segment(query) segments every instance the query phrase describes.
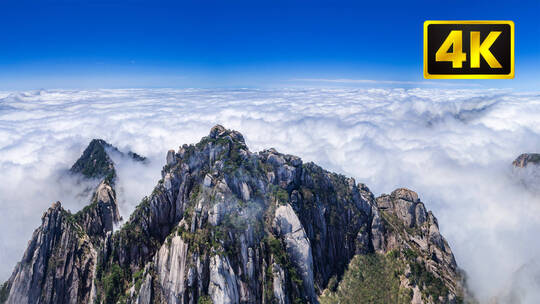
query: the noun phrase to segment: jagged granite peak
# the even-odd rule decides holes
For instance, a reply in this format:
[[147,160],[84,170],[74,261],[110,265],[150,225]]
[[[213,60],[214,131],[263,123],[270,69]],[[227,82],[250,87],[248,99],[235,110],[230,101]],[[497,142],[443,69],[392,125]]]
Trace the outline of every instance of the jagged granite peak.
[[108,148],[116,149],[111,145],[101,139],[93,139],[89,144],[79,159],[74,164],[70,170],[73,173],[79,173],[88,178],[99,178],[97,179],[106,178],[112,181],[115,177],[115,171],[114,164],[106,150]]
[[60,202],[56,202],[43,214],[41,226],[35,230],[22,259],[17,265],[6,285],[10,292],[5,302],[10,304],[29,303],[90,303],[93,284],[93,274],[97,260],[97,254],[92,243],[79,224],[77,224],[72,214],[62,208]]
[[[113,160],[110,154],[113,153],[123,156],[125,154],[112,145],[101,139],[93,139],[86,148],[81,156],[72,167],[70,172],[74,174],[80,173],[86,178],[93,178],[101,180],[98,185],[94,190],[90,203],[74,215],[76,219],[96,245],[103,240],[108,233],[112,231],[114,227],[121,219],[118,208],[116,194],[114,187],[117,176]],[[127,155],[137,161],[145,161],[145,158],[138,155],[130,151]]]
[[[91,302],[105,303],[317,303],[331,299],[346,303],[337,291],[346,289],[345,279],[349,281],[352,261],[357,264],[368,258],[378,260],[391,273],[385,286],[396,286],[398,295],[410,303],[460,303],[465,295],[460,273],[448,244],[439,233],[437,221],[412,190],[402,189],[376,198],[368,187],[342,175],[327,171],[313,163],[304,163],[299,157],[280,153],[273,148],[252,154],[240,133],[217,125],[198,143],[167,152],[166,163],[162,170],[162,177],[150,195],[144,198],[121,228],[113,233],[108,233],[98,242],[88,237],[89,225],[79,225],[88,239],[99,248],[91,282],[95,282]],[[367,295],[356,302],[371,301],[386,303],[387,298]],[[378,283],[376,275],[369,274],[366,278]],[[102,196],[104,201],[110,192],[105,189]]]
[[224,127],[221,125],[217,125],[213,127],[212,127],[210,131],[209,137],[215,139],[229,137],[234,140],[242,143],[245,144],[243,135],[239,132],[234,130],[229,130]]
[[[378,211],[373,218],[372,227],[372,240],[375,252],[382,254],[387,254],[391,252],[401,258],[403,275],[399,284],[413,288],[412,303],[422,303],[421,298],[424,302],[433,303],[451,303],[463,301],[465,297],[470,297],[464,288],[464,274],[457,266],[454,256],[447,242],[440,233],[437,220],[431,211],[427,211],[424,204],[420,200],[415,192],[401,187],[388,195],[383,194],[375,200]],[[430,282],[432,286],[425,283]]]
[[[21,262],[16,267],[10,279],[1,288],[0,303],[91,303],[99,246],[113,230],[114,225],[122,219],[119,214],[114,186],[114,169],[113,164],[105,149],[109,145],[101,140],[93,140],[81,157],[73,167],[72,172],[80,172],[84,174],[91,172],[102,172],[91,177],[99,177],[103,178],[95,190],[90,203],[74,215],[63,209],[60,202],[55,202],[44,214],[42,218],[42,225],[36,229]],[[91,159],[90,163],[95,166],[96,170],[87,165],[83,168],[88,171],[79,171],[84,158]]]
[[[71,173],[79,173],[88,178],[106,179],[113,184],[116,177],[116,173],[113,161],[109,153],[117,153],[123,157],[125,154],[112,145],[102,139],[93,139],[89,144],[80,157],[74,164],[70,170]],[[135,161],[145,162],[147,159],[139,154],[129,151],[126,155]]]
[[524,168],[528,166],[526,165],[532,164],[539,165],[540,163],[540,154],[538,153],[523,153],[514,160],[512,164],[516,167],[520,168]]
[[105,180],[98,185],[90,203],[80,211],[75,214],[75,218],[95,243],[99,243],[109,232],[113,231],[114,225],[121,221],[121,217],[119,213],[117,202],[116,193],[113,187]]

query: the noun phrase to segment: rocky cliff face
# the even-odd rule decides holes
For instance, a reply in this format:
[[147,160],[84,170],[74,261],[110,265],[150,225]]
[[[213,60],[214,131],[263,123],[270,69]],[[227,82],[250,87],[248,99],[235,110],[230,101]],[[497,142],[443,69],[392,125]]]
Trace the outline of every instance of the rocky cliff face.
[[[344,176],[329,172],[312,163],[303,163],[299,157],[279,153],[273,149],[255,153],[249,151],[240,133],[217,126],[196,145],[186,145],[168,152],[161,178],[151,195],[144,198],[126,223],[114,234],[108,233],[109,222],[89,223],[99,212],[75,217],[82,233],[79,240],[88,239],[97,256],[90,267],[95,284],[87,298],[80,299],[104,303],[313,303],[334,300],[345,303],[347,287],[344,282],[351,276],[351,260],[361,262],[363,258],[374,259],[391,274],[382,281],[396,287],[397,293],[404,302],[425,303],[457,303],[463,301],[464,292],[460,273],[448,244],[440,234],[436,218],[425,207],[414,191],[400,189],[376,199],[366,186]],[[114,192],[101,184],[95,197],[104,203],[114,197]],[[378,297],[354,298],[355,303],[367,302],[386,303],[389,291]],[[16,293],[11,278],[7,287],[10,301]],[[26,304],[39,298],[23,298]],[[376,276],[365,274],[364,280]]]
[[62,208],[58,201],[42,216],[42,224],[34,233],[22,260],[16,267],[8,283],[10,291],[6,303],[86,303],[90,302],[93,287],[92,280],[93,274],[97,260],[97,254],[93,244],[71,214]]
[[4,294],[3,301],[10,303],[90,303],[94,295],[94,279],[99,251],[106,237],[111,234],[114,225],[120,221],[114,185],[116,177],[114,164],[107,152],[121,153],[116,148],[102,140],[92,140],[81,156],[69,171],[73,174],[79,174],[84,178],[92,178],[101,180],[94,192],[91,202],[82,210],[74,214],[64,210],[59,202],[55,203],[43,214],[41,226],[34,233],[22,260],[17,266],[9,280],[3,286]]
[[[91,202],[81,211],[75,214],[75,218],[82,227],[84,232],[92,239],[95,244],[99,244],[113,228],[114,224],[118,223],[121,219],[118,209],[115,189],[114,188],[117,177],[115,166],[110,154],[115,153],[122,156],[125,154],[115,147],[100,139],[94,139],[90,143],[81,156],[75,163],[70,170],[71,174],[78,174],[84,178],[101,180],[100,181],[92,196]],[[144,158],[134,153],[128,152],[132,155],[136,155],[135,161],[144,161]]]
[[113,226],[121,220],[117,204],[116,194],[112,186],[110,185],[104,179],[98,186],[93,195],[91,203],[75,215],[76,220],[82,227],[86,234],[90,236],[95,243],[98,243],[106,237],[107,233],[113,231]]
[[[335,286],[326,291],[323,297],[324,303],[355,303],[346,299],[371,295],[373,291],[351,287],[353,284],[369,286],[369,282],[378,286],[388,286],[383,296],[390,302],[401,303],[458,303],[470,300],[464,289],[462,273],[458,268],[450,247],[439,231],[437,220],[432,213],[427,211],[415,192],[402,188],[394,191],[389,195],[383,195],[373,200],[373,207],[371,227],[371,242],[374,252],[372,257],[358,257],[357,263],[350,267],[343,281],[346,286],[339,285],[337,292]],[[379,277],[372,274],[372,278],[354,279],[359,273],[373,271],[373,264],[381,268],[383,273],[389,271],[390,275]]]

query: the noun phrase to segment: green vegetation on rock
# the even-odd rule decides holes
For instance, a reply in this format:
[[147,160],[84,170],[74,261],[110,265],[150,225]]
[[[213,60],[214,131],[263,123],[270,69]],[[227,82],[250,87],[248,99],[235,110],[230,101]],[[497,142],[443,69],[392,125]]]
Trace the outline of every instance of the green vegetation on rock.
[[111,146],[103,140],[94,138],[85,150],[82,155],[71,168],[71,173],[79,173],[88,178],[104,178],[109,181],[113,181],[116,175],[112,161],[104,148]]
[[102,279],[104,295],[105,297],[105,303],[117,303],[120,299],[124,292],[125,288],[124,284],[125,280],[125,272],[119,265],[115,264],[110,268],[109,274],[108,272]]
[[[108,152],[113,151],[119,155],[125,156],[125,154],[112,145],[101,139],[93,139],[84,151],[80,158],[75,163],[70,170],[71,173],[79,173],[88,178],[96,178],[103,179],[110,184],[113,184],[116,178],[116,173],[113,162],[108,153]],[[144,162],[148,159],[138,154],[130,151],[126,154],[135,161],[140,162]]]
[[213,304],[213,302],[211,298],[207,295],[204,295],[200,297],[199,298],[197,302],[197,304]]
[[431,296],[433,299],[437,300],[440,296],[445,297],[448,293],[448,289],[440,278],[435,277],[432,273],[428,271],[423,263],[414,262],[410,264],[412,276],[412,280],[420,287],[423,294],[427,297]]
[[332,291],[327,289],[319,299],[322,304],[340,303],[343,304],[357,304],[359,299],[362,299],[362,303],[410,303],[412,296],[411,289],[400,287],[400,276],[403,272],[404,267],[401,261],[395,258],[395,254],[392,252],[386,256],[381,254],[357,255],[352,259],[347,270],[337,288],[333,286],[336,291]]
[[269,235],[264,239],[268,246],[272,255],[273,255],[276,262],[278,264],[286,271],[289,277],[291,282],[299,288],[302,288],[303,284],[303,281],[294,265],[291,260],[285,249],[285,247],[279,239]]

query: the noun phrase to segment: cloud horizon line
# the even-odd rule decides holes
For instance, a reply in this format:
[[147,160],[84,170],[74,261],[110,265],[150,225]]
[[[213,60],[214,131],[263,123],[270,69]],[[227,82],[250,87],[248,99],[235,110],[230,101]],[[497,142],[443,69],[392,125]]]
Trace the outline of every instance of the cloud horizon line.
[[320,78],[294,78],[289,80],[290,81],[315,82],[339,83],[346,84],[377,84],[416,85],[421,85],[438,86],[436,85],[445,86],[450,86],[479,87],[483,87],[479,84],[469,84],[444,82],[418,81],[410,81],[388,80],[360,79],[338,78],[334,79]]

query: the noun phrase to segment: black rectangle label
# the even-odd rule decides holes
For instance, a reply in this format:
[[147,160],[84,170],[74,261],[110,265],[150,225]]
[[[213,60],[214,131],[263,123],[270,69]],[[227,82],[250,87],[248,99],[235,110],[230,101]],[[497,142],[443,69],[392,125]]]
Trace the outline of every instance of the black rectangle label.
[[514,78],[514,25],[512,21],[425,21],[424,26],[424,78],[485,78],[489,79],[498,78]]

